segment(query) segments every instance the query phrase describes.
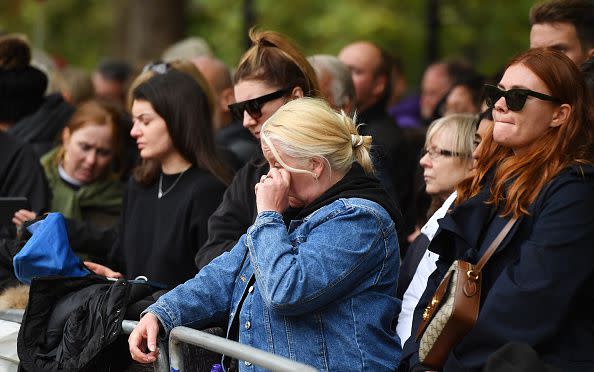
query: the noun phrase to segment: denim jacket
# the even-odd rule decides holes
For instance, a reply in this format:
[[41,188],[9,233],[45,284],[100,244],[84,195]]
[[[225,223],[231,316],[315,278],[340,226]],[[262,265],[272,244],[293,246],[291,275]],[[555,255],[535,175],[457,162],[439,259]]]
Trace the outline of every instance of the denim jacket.
[[[337,199],[300,220],[293,220],[287,229],[280,214],[275,212],[261,212],[254,223],[232,249],[214,260],[191,279],[168,293],[147,309],[158,317],[167,332],[176,326],[205,327],[214,320],[229,319],[228,335],[234,323],[238,328],[239,342],[310,365],[323,371],[392,371],[398,366],[401,348],[393,322],[400,312],[400,301],[395,297],[399,263],[398,243],[394,223],[385,209],[373,201],[357,198]],[[246,362],[240,362],[240,371],[260,370]]]

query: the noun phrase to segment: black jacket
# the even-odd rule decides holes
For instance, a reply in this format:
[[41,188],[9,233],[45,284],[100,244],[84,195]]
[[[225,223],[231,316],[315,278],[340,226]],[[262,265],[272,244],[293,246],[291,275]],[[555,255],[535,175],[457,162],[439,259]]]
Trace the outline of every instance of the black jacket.
[[62,130],[74,112],[74,107],[63,99],[62,95],[57,93],[46,96],[40,108],[32,114],[20,120],[11,127],[8,132],[26,142],[31,144],[38,158],[49,151],[56,145]]
[[122,279],[115,282],[96,275],[88,275],[84,277],[57,277],[35,278],[30,287],[29,302],[19,332],[17,343],[17,349],[20,362],[20,371],[36,372],[47,371],[113,371],[122,370],[130,361],[124,338],[120,338],[122,319],[138,319],[144,309],[163,293],[148,283],[131,282]]
[[58,277],[34,279],[30,289],[30,299],[18,334],[17,349],[20,362],[20,371],[36,372],[47,371],[110,371],[109,347],[121,333],[121,324],[130,300],[131,286],[126,280],[120,280],[114,283],[102,277],[91,275],[79,278],[68,278]]
[[16,137],[0,131],[0,197],[17,196],[27,196],[31,209],[38,214],[47,210],[49,206],[50,193],[45,175],[37,157],[29,145],[25,143],[20,139]]
[[[594,167],[585,165],[580,167],[570,167],[559,174],[542,189],[534,203],[528,209],[529,215],[520,217],[517,222],[483,269],[481,287],[481,304],[479,316],[473,328],[451,352],[443,371],[481,371],[490,355],[511,341],[523,342],[533,348],[544,362],[565,371],[594,371],[594,316],[589,304],[594,300],[594,251],[591,246],[594,238]],[[486,203],[489,187],[485,187],[478,195],[459,205],[439,221],[440,229],[428,248],[439,254],[436,271],[429,278],[426,289],[415,310],[413,321],[413,336],[418,328],[424,309],[452,260],[463,259],[475,264],[510,217],[502,218],[495,209]],[[400,371],[423,369],[418,360],[418,343],[412,336],[404,346]]]
[[[375,105],[360,113],[357,121],[363,124],[359,128],[361,135],[369,135],[373,137],[373,144],[371,154],[378,177],[391,197],[402,207],[407,206],[414,197],[413,187],[414,175],[417,163],[417,155],[413,153],[404,133],[394,120],[384,109],[384,102],[381,100]],[[406,233],[411,229],[413,216],[406,210],[402,210],[405,219],[403,229],[398,236],[401,246],[406,246]]]

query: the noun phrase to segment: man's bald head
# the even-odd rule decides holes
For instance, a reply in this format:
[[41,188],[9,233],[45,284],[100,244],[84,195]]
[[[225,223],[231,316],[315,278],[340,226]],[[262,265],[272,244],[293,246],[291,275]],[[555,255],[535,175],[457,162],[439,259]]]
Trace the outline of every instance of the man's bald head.
[[203,75],[211,87],[215,94],[219,95],[221,91],[226,88],[232,88],[231,72],[224,62],[214,57],[208,56],[201,56],[192,59],[192,61]]
[[231,121],[231,116],[227,105],[235,102],[231,73],[229,69],[223,61],[211,56],[199,56],[191,60],[205,78],[211,89],[215,97],[217,103],[214,115],[214,123],[215,129],[221,128],[227,126]]
[[374,44],[368,41],[357,41],[346,46],[340,51],[338,58],[346,65],[350,68],[357,97],[357,107],[358,111],[363,111],[377,103],[384,95],[389,82],[390,70],[389,62],[381,48]]

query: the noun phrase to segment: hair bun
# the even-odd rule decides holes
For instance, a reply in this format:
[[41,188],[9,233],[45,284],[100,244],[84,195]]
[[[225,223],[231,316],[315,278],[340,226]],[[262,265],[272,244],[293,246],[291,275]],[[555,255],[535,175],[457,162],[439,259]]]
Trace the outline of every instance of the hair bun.
[[364,137],[360,135],[356,134],[352,134],[351,137],[351,142],[353,147],[355,148],[362,145],[364,142]]
[[0,69],[10,70],[23,69],[30,65],[31,57],[31,50],[26,40],[20,37],[11,35],[0,38]]

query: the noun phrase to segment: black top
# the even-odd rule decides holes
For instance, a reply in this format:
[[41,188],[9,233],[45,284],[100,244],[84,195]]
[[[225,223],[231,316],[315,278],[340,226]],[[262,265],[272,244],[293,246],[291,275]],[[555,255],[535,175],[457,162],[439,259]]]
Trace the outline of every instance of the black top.
[[258,141],[247,129],[243,127],[241,122],[234,121],[228,125],[218,130],[215,136],[216,143],[231,151],[241,162],[241,166],[245,165],[248,161],[260,151],[260,145]]
[[172,286],[179,284],[194,276],[197,272],[193,258],[201,255],[199,249],[207,239],[207,220],[221,201],[226,186],[209,173],[193,166],[184,173],[170,191],[166,192],[174,183],[180,174],[164,175],[161,189],[166,193],[159,200],[157,196],[160,179],[148,186],[141,185],[131,177],[124,200],[124,206],[118,238],[113,247],[108,262],[115,269],[122,270],[128,279],[141,275],[147,276],[151,280]]
[[361,166],[357,163],[353,163],[351,169],[346,173],[344,177],[305,207],[296,214],[295,219],[302,219],[319,209],[333,202],[342,198],[360,198],[370,200],[379,204],[388,212],[395,224],[396,230],[401,228],[402,215],[397,202],[389,196],[385,189],[377,178],[366,174]]
[[373,139],[371,154],[377,175],[388,194],[394,198],[403,209],[404,225],[402,230],[398,237],[401,247],[408,245],[405,238],[414,223],[414,219],[405,208],[414,197],[413,186],[414,175],[418,159],[407,140],[404,133],[391,116],[387,114],[382,103],[378,102],[373,106],[362,112],[358,116],[358,122],[363,123],[359,128],[361,135],[371,135]]

